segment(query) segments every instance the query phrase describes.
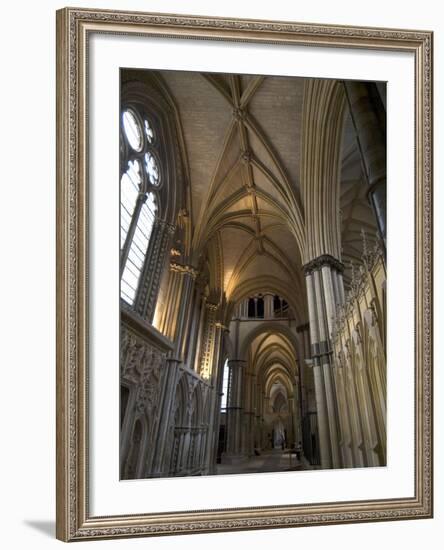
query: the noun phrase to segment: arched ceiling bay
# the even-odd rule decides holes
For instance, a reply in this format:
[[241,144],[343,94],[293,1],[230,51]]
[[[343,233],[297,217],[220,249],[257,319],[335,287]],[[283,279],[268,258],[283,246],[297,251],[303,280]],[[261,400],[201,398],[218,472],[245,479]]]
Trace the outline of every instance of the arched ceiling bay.
[[191,192],[191,212],[194,229],[193,248],[198,256],[214,243],[214,235],[218,234],[221,251],[219,266],[222,286],[228,300],[242,283],[260,274],[266,280],[267,276],[296,291],[303,288],[300,248],[304,233],[301,207],[299,201],[299,173],[301,124],[304,86],[303,79],[273,76],[204,74],[188,72],[162,71],[161,75],[175,101],[180,118],[188,160]]
[[[205,257],[209,258],[208,267],[218,285],[217,291],[224,295],[228,303],[245,297],[241,289],[254,288],[255,292],[263,292],[282,287],[294,296],[303,317],[306,309],[302,261],[307,229],[301,198],[304,194],[299,180],[303,172],[301,155],[305,154],[302,144],[307,88],[306,79],[292,77],[218,74],[168,71],[162,71],[160,75],[174,100],[180,120],[189,173],[190,189],[190,213],[192,225],[191,263],[197,267]],[[362,252],[362,227],[370,242],[375,239],[376,225],[366,196],[367,188],[363,175],[352,121],[347,114],[342,138],[341,157],[342,166],[339,199],[341,212],[342,260],[346,266],[345,283],[349,280],[351,261],[359,262]],[[251,284],[256,279],[261,285]],[[316,111],[316,101],[311,107]],[[213,249],[217,242],[217,254]]]
[[203,199],[223,148],[227,132],[232,122],[232,117],[226,101],[220,93],[215,93],[213,87],[210,82],[198,73],[188,72],[165,71],[161,74],[173,96],[179,111],[188,159],[190,174],[193,215],[193,221],[196,221],[195,213],[201,209]]
[[[250,111],[259,128],[264,129],[269,141],[280,161],[292,185],[298,186],[299,171],[302,111],[304,87],[304,80],[291,77],[280,77],[278,78],[266,78],[251,100]],[[274,166],[268,163],[265,156],[264,163],[274,172]],[[255,144],[256,136],[252,136],[252,140]]]

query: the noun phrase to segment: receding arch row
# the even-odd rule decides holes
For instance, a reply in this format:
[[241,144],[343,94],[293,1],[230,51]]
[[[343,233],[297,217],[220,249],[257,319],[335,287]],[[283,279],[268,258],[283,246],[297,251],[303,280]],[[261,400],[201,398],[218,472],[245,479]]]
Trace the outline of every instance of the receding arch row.
[[281,334],[290,342],[294,349],[296,358],[298,357],[298,349],[299,345],[295,333],[287,326],[278,322],[270,322],[264,321],[252,329],[245,337],[239,350],[239,358],[243,360],[248,360],[248,350],[252,342],[263,333],[268,333]]

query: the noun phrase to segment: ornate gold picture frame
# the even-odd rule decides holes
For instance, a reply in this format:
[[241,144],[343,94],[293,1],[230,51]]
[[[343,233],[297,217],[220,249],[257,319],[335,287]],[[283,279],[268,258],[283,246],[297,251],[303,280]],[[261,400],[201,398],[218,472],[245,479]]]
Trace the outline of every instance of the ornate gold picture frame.
[[[66,8],[57,12],[57,510],[57,538],[64,541],[92,539],[210,532],[388,520],[428,518],[433,514],[432,429],[432,51],[433,33],[426,31],[334,26],[298,23],[233,19]],[[96,471],[92,467],[91,438],[97,435],[91,428],[92,403],[91,352],[95,337],[90,330],[91,288],[91,221],[94,217],[96,205],[90,199],[90,174],[93,160],[90,156],[90,91],[94,83],[88,74],[91,57],[91,40],[93,36],[117,37],[127,40],[149,38],[174,40],[177,46],[179,42],[258,45],[268,47],[308,48],[321,53],[333,50],[409,54],[413,61],[412,96],[414,100],[413,174],[414,198],[412,231],[414,235],[414,293],[405,298],[412,303],[413,342],[412,363],[413,406],[410,414],[412,422],[412,495],[395,494],[382,498],[343,499],[339,494],[333,499],[305,502],[259,504],[185,509],[159,508],[136,512],[96,513],[91,492],[91,483]],[[175,480],[171,479],[168,486],[173,500]],[[148,500],[150,480],[144,480]]]

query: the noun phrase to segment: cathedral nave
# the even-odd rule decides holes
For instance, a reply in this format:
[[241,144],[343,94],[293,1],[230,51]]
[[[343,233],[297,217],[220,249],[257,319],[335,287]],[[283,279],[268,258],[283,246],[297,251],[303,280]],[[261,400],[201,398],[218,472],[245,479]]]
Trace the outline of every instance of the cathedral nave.
[[121,426],[120,445],[121,479],[385,466],[386,462],[386,209],[385,84],[285,77],[125,69],[121,71],[120,177],[121,328],[120,333]]

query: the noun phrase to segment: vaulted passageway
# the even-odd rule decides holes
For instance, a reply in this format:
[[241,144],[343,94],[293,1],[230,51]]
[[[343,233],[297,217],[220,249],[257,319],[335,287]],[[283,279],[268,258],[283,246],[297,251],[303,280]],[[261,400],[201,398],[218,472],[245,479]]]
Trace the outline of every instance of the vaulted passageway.
[[382,144],[368,137],[386,114],[374,83],[348,84],[332,80],[254,75],[232,75],[166,71],[122,70],[121,117],[121,478],[191,475],[294,469],[375,466],[385,464],[385,279],[385,158]]

